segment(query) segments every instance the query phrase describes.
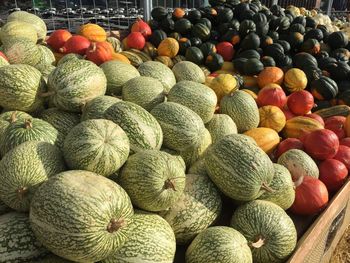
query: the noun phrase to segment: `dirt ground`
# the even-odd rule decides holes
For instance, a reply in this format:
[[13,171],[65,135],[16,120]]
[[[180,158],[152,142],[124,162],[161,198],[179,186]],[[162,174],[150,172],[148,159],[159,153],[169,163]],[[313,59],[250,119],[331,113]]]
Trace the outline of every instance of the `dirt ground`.
[[330,263],[350,263],[350,225],[339,243],[330,261]]

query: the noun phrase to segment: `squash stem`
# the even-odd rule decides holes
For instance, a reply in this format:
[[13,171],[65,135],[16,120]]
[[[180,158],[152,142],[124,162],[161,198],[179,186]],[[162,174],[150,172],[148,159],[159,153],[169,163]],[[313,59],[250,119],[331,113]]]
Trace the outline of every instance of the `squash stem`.
[[17,111],[15,111],[11,114],[10,121],[12,123],[13,123],[17,121],[17,119],[16,114],[17,116]]
[[55,91],[47,91],[49,92],[40,93],[40,95],[38,96],[45,98],[45,97],[49,97],[55,94]]
[[175,191],[176,191],[175,185],[173,181],[171,179],[167,179],[164,184],[164,188],[167,190],[167,189],[171,189]]
[[266,182],[263,182],[261,188],[267,191],[268,192],[272,193],[273,192],[275,191],[269,186],[268,186]]
[[25,129],[28,129],[33,128],[32,123],[32,121],[28,119],[29,120],[25,120]]
[[109,223],[107,227],[107,231],[110,233],[116,232],[117,231],[121,228],[127,225],[126,224],[126,223],[124,219],[122,218],[118,219],[118,220],[114,218],[112,218]]
[[256,239],[259,239],[253,243],[250,244],[251,247],[256,248],[261,248],[265,243],[265,239],[261,236],[260,236]]
[[22,187],[18,189],[17,188],[17,192],[16,190],[19,199],[22,200],[23,200],[25,195],[28,191],[28,188],[26,187]]

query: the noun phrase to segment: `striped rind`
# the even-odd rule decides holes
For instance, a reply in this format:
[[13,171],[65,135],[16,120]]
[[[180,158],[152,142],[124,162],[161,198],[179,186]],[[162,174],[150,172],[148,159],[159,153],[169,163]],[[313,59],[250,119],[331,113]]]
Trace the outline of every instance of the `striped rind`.
[[9,212],[10,211],[12,210],[0,199],[0,216]]
[[122,94],[123,100],[127,101],[132,102],[144,108],[145,110],[150,111],[157,105],[165,101],[165,95],[163,86],[161,82],[156,79],[149,77],[139,76],[141,77],[136,77],[130,80],[123,85]]
[[111,121],[102,119],[95,119],[82,122],[73,128],[66,137],[64,143],[63,151],[66,162],[69,167],[74,170],[86,170],[105,176],[109,176],[116,172],[126,161],[129,155],[130,148],[129,144],[129,140],[125,132],[116,124]]
[[40,59],[38,63],[35,66],[38,70],[42,69],[46,66],[50,65],[54,65],[56,61],[56,59],[53,53],[48,47],[41,45],[37,45],[38,48],[40,53]]
[[[28,211],[29,209],[31,200],[38,187],[51,176],[66,170],[65,163],[61,151],[55,146],[46,142],[41,142],[31,141],[29,142],[25,142],[6,154],[0,162],[0,179],[2,183],[0,185],[0,199],[8,206],[18,211]],[[23,195],[19,194],[18,190],[24,187],[28,189]]]
[[160,81],[162,83],[165,92],[169,92],[172,87],[176,84],[176,80],[174,75],[172,71],[165,65],[160,62],[152,61],[148,61],[143,63],[139,66],[138,70],[141,76],[151,77],[156,79]]
[[40,72],[42,75],[43,80],[44,78],[45,83],[47,83],[49,75],[57,68],[55,66],[48,64],[44,64],[46,65],[37,66],[37,68]]
[[206,168],[205,163],[205,158],[199,158],[198,160],[189,167],[188,172],[190,174],[204,175],[207,176]]
[[35,236],[30,227],[28,214],[23,213],[11,212],[0,216],[0,262],[6,262],[16,263],[27,262],[27,260],[35,259],[48,252],[38,241]]
[[293,251],[296,245],[297,239],[297,234],[296,229],[292,220],[281,207],[271,202],[260,200],[255,200],[239,207],[235,211],[232,217],[231,224],[232,227],[242,233],[250,244],[258,241],[259,237],[265,240],[265,244],[259,248],[252,248],[252,253],[254,262],[259,263],[265,263],[284,262]]
[[45,121],[51,124],[58,132],[57,142],[56,144],[59,148],[63,148],[64,139],[71,129],[80,123],[80,115],[76,113],[67,112],[60,110],[57,108],[50,108],[45,110],[40,113],[40,118]]
[[[132,222],[133,209],[129,198],[125,191],[117,184],[106,178],[90,172],[77,170],[60,173],[51,178],[37,190],[32,201],[30,211],[30,224],[37,238],[51,251],[57,255],[66,259],[79,262],[95,262],[106,258],[111,252],[115,251],[124,244],[127,239],[126,230]],[[108,226],[113,219],[123,222],[122,227],[112,233],[108,232]]]
[[214,114],[216,108],[217,102],[217,97],[214,91],[208,87],[202,84],[191,81],[181,81],[176,84],[169,92],[167,98],[169,102],[175,102],[187,107],[197,113],[202,119],[204,123],[209,122],[212,118]]
[[5,44],[16,38],[22,38],[31,43],[36,44],[38,39],[37,33],[36,30],[31,24],[19,21],[9,21],[3,26],[2,27],[0,33],[1,43]]
[[103,95],[105,96],[101,96],[97,97],[90,101],[85,104],[83,108],[82,113],[81,119],[82,121],[90,119],[102,119],[104,118],[104,114],[107,109],[114,104],[120,101],[121,100],[115,97],[109,96]]
[[225,114],[215,114],[211,120],[206,124],[206,127],[209,131],[211,135],[213,143],[215,143],[227,135],[233,134],[237,134],[238,133],[236,124],[234,122],[231,117]]
[[[123,168],[118,180],[120,184],[126,191],[130,197],[134,205],[144,210],[151,211],[162,211],[174,205],[183,193],[185,186],[185,179],[186,179],[183,167],[177,158],[167,153],[155,150],[145,150],[130,156]],[[174,184],[174,189],[170,187],[166,187],[166,182],[170,180]]]
[[137,69],[133,66],[124,62],[122,62],[113,60],[104,63],[100,66],[107,78],[107,91],[106,93],[110,95],[121,95],[122,93],[122,87],[127,81],[136,77],[140,76],[140,74]]
[[34,67],[40,60],[41,54],[40,56],[40,51],[38,47],[35,43],[31,42],[24,38],[12,38],[14,39],[10,39],[2,46],[4,54],[5,54],[11,64],[25,64],[30,65]]
[[16,110],[29,112],[34,111],[42,105],[43,100],[39,95],[44,89],[45,84],[43,80],[40,72],[36,69],[28,65],[8,65],[10,66],[0,67],[0,74],[1,75],[0,82],[0,106],[9,110]]
[[272,202],[278,205],[283,209],[286,210],[291,207],[295,199],[295,195],[294,184],[292,180],[292,177],[288,169],[283,166],[278,164],[274,164],[274,168],[275,172],[272,182],[269,186],[272,190],[272,192],[267,191],[261,195],[258,199]]
[[179,151],[183,151],[191,147],[198,145],[201,139],[200,136],[205,128],[202,119],[195,112],[188,108],[180,104],[172,102],[164,102],[154,107],[151,113],[157,120],[162,128],[164,137],[164,146],[173,150]]
[[1,114],[0,115],[0,120],[4,120],[5,121],[9,124],[13,122],[12,117],[13,116],[15,118],[14,121],[19,120],[31,119],[32,117],[32,116],[25,112],[21,111],[8,111]]
[[291,174],[293,179],[295,180],[301,177],[305,176],[309,176],[317,178],[319,177],[319,170],[317,165],[313,159],[307,154],[303,151],[298,149],[291,149],[281,155],[278,159],[277,163],[284,166],[288,169]]
[[203,71],[199,66],[192,62],[188,61],[182,61],[180,62],[175,64],[172,70],[176,78],[177,82],[184,81],[184,80],[197,82],[200,83],[204,83],[205,81],[205,75]]
[[253,128],[257,128],[260,120],[258,108],[256,103],[254,99],[250,95],[243,91],[239,90],[231,94],[232,95],[227,95],[222,98],[220,102],[220,111],[221,113],[229,115],[235,123],[237,127],[239,133],[242,133]]
[[176,157],[179,162],[180,162],[182,167],[183,167],[184,171],[186,171],[186,165],[184,160],[179,153],[174,150],[172,150],[168,148],[162,147],[161,150],[162,151],[167,153],[173,156],[174,157]]
[[53,144],[57,143],[58,136],[58,132],[52,125],[47,122],[40,119],[32,118],[31,123],[32,127],[26,128],[25,120],[19,120],[11,124],[4,130],[3,135],[0,139],[0,152],[3,156],[9,151],[19,145],[25,142],[30,141],[40,141],[47,142]]
[[51,99],[54,105],[62,110],[74,112],[80,112],[83,105],[89,101],[99,96],[104,95],[106,91],[107,79],[103,72],[98,66],[91,62],[86,60],[71,60],[60,65],[49,75],[48,82],[49,91],[55,92],[51,97]]
[[205,161],[207,173],[219,189],[227,196],[235,200],[244,201],[248,201],[256,199],[263,193],[262,188],[264,184],[269,185],[273,179],[274,173],[274,169],[273,164],[267,154],[249,139],[245,135],[233,134],[225,137],[209,148],[205,155]]
[[177,244],[187,244],[198,234],[207,228],[216,221],[221,212],[222,204],[220,193],[207,175],[200,175],[188,174],[186,177],[186,184],[183,195],[181,197],[175,204],[165,211],[161,212],[160,214],[170,225],[174,231],[176,238]]
[[104,263],[141,263],[139,262],[148,263],[172,263],[174,259],[176,247],[175,235],[172,229],[166,221],[158,215],[139,211],[135,211],[133,218],[133,223],[128,230],[128,239],[124,245],[114,253],[101,262]]
[[241,233],[232,228],[224,226],[215,226],[207,229],[200,233],[191,243],[186,252],[186,263],[234,263],[253,263],[252,254],[245,238]]
[[71,60],[76,60],[83,59],[83,56],[82,56],[78,54],[70,53],[65,55],[57,62],[57,66],[61,66],[60,65],[65,63]]
[[161,127],[155,118],[151,114],[141,107],[135,104],[130,102],[121,101],[116,103],[107,109],[104,116],[107,119],[112,121],[117,124],[125,131],[129,138],[131,154],[140,151],[150,149],[160,149],[162,145],[163,141],[163,133]]

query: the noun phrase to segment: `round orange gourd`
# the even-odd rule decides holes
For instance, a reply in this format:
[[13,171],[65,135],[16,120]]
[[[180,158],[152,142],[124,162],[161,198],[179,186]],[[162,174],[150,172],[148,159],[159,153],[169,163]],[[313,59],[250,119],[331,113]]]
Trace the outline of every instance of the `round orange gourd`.
[[131,64],[130,60],[125,56],[121,54],[117,53],[113,53],[112,56],[112,60],[114,60],[121,61],[126,63]]
[[257,81],[260,88],[262,88],[268,84],[273,83],[281,85],[283,82],[284,73],[283,73],[282,69],[281,69],[277,67],[266,67],[264,70],[259,73]]
[[179,44],[177,40],[173,38],[167,38],[163,40],[158,47],[158,55],[161,56],[166,56],[172,58],[173,58],[178,54],[179,50]]
[[85,37],[89,40],[93,42],[102,42],[106,41],[107,37],[107,33],[106,32],[103,28],[98,25],[89,23],[89,24],[82,25],[79,30],[79,34]]
[[283,112],[279,107],[275,106],[264,106],[260,108],[259,107],[260,122],[259,127],[263,127],[270,128],[276,131],[276,132],[280,132],[284,127],[286,123],[286,118]]
[[297,68],[292,68],[287,71],[284,77],[284,84],[287,89],[291,92],[300,91],[305,89],[307,85],[307,78],[305,73],[301,70]]
[[280,138],[278,134],[275,130],[268,128],[262,127],[258,127],[260,128],[254,128],[245,132],[244,134],[254,139],[259,147],[268,154],[272,153],[278,145],[280,141]]
[[98,65],[100,65],[107,61],[112,60],[112,55],[114,52],[114,50],[111,44],[107,42],[96,42],[98,43],[93,42],[90,47],[86,52],[86,58],[91,61]]
[[173,14],[172,14],[175,19],[180,19],[184,17],[186,13],[185,13],[184,9],[180,8],[175,8],[173,12]]

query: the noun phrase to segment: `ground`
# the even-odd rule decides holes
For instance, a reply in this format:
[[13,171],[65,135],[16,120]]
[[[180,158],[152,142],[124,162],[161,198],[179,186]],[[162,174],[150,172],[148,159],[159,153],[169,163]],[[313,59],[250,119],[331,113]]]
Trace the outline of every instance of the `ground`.
[[350,263],[350,225],[339,243],[330,261],[330,263]]

